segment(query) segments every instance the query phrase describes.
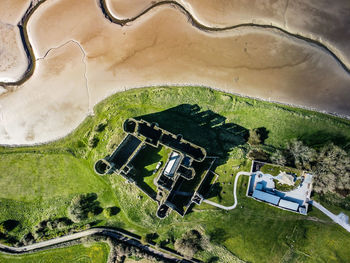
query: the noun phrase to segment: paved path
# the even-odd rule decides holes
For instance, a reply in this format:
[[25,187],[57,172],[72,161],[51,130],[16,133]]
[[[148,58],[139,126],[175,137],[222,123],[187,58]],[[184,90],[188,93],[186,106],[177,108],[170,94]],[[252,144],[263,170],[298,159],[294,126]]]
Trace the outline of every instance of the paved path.
[[141,244],[138,240],[134,239],[131,237],[127,236],[121,232],[116,230],[105,228],[94,228],[80,232],[64,236],[41,242],[35,243],[30,245],[19,247],[12,247],[0,244],[0,251],[12,254],[20,254],[24,253],[38,249],[48,248],[51,246],[67,242],[89,236],[97,234],[113,237],[113,238],[139,248],[154,255],[156,255],[166,259],[170,262],[193,262],[181,259],[180,259],[168,253],[157,250],[149,246]]
[[[316,208],[318,209],[332,219],[333,221],[341,226],[349,232],[350,232],[350,224],[344,218],[344,216],[338,215],[336,215],[332,213],[316,201],[311,201],[310,203]],[[204,199],[203,202],[225,210],[231,210],[237,207],[237,183],[240,176],[241,175],[245,175],[249,176],[253,173],[247,172],[238,172],[236,176],[234,183],[233,196],[234,194],[234,204],[231,206],[224,206],[220,204]],[[254,172],[257,174],[260,172]]]
[[334,214],[328,210],[316,201],[312,200],[310,203],[316,208],[318,209],[332,219],[333,221],[341,226],[349,232],[350,232],[350,224],[349,224],[345,221],[338,215],[338,216]]
[[[210,201],[206,199],[205,199],[202,201],[208,204],[212,205],[225,210],[231,210],[235,208],[236,208],[237,204],[237,183],[240,176],[241,175],[245,175],[249,176],[253,173],[248,172],[240,171],[242,172],[238,172],[235,178],[233,190],[234,202],[235,203],[231,206],[224,206],[220,204]],[[259,172],[254,172],[257,173]]]

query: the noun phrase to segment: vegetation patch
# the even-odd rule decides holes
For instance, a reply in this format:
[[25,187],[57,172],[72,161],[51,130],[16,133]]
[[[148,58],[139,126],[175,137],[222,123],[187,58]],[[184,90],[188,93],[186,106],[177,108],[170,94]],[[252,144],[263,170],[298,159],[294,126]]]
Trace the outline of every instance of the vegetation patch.
[[5,263],[27,263],[50,262],[60,262],[64,263],[79,262],[93,262],[100,263],[107,262],[109,250],[109,246],[105,243],[96,243],[89,246],[80,245],[76,245],[69,247],[54,249],[47,250],[40,252],[28,254],[20,255],[9,255],[0,253],[0,262]]
[[[95,107],[95,115],[89,117],[74,132],[63,139],[48,144],[30,147],[0,148],[0,222],[15,220],[19,224],[6,234],[15,244],[26,234],[35,234],[35,226],[46,220],[54,221],[68,216],[68,208],[75,197],[82,194],[96,193],[101,208],[117,207],[121,209],[116,215],[110,216],[105,212],[93,215],[69,226],[78,229],[89,226],[105,226],[124,229],[142,236],[153,233],[159,236],[153,241],[160,245],[174,249],[175,241],[191,229],[203,229],[203,235],[210,236],[210,242],[202,251],[198,250],[194,256],[204,261],[233,262],[238,258],[251,262],[280,262],[281,258],[291,257],[294,262],[340,261],[347,262],[350,258],[350,252],[343,248],[350,247],[350,238],[347,232],[336,225],[314,208],[307,216],[290,213],[253,200],[245,196],[248,178],[243,176],[238,181],[238,207],[227,212],[205,204],[195,206],[184,218],[173,213],[162,221],[155,216],[156,204],[142,193],[138,188],[119,177],[112,175],[102,177],[95,174],[93,170],[94,163],[114,150],[124,136],[122,125],[127,118],[141,118],[150,122],[157,122],[159,126],[175,134],[182,134],[184,138],[206,149],[209,156],[218,157],[213,168],[219,176],[215,182],[217,186],[208,198],[225,205],[233,205],[233,182],[238,171],[250,169],[250,161],[246,155],[253,150],[263,152],[276,163],[291,162],[293,167],[314,170],[315,163],[311,162],[308,168],[308,149],[334,164],[334,169],[325,171],[318,187],[324,184],[332,187],[316,196],[321,200],[328,200],[331,208],[340,212],[347,207],[346,182],[342,176],[347,174],[346,169],[339,173],[337,162],[333,162],[331,156],[348,156],[350,141],[350,122],[345,120],[315,112],[229,95],[233,100],[227,98],[225,93],[197,87],[162,87],[132,90],[111,96]],[[248,143],[250,131],[264,127],[268,137],[253,143]],[[58,235],[46,226],[45,239]],[[150,172],[157,161],[151,160],[145,167]],[[338,151],[327,149],[331,144],[342,150]],[[327,184],[328,177],[335,180],[336,184]],[[153,179],[149,176],[142,180],[147,184]],[[91,138],[96,138],[97,143],[90,142]],[[294,154],[284,156],[284,151]],[[336,196],[337,202],[328,196]],[[323,167],[318,165],[321,174]],[[301,143],[292,143],[293,139]]]

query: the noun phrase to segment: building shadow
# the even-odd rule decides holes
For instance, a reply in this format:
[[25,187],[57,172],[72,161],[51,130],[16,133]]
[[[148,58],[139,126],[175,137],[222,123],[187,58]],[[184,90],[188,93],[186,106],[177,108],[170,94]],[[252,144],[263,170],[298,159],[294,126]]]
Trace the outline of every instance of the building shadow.
[[[227,122],[227,118],[210,110],[204,110],[195,104],[182,104],[163,111],[135,117],[136,120],[143,120],[151,123],[155,123],[160,127],[178,136],[205,149],[208,157],[213,156],[218,157],[212,167],[212,169],[227,162],[230,153],[234,148],[245,144],[248,139],[249,130],[235,123]],[[141,167],[139,171],[139,178],[135,180],[145,190],[150,193],[153,198],[154,193],[144,181],[146,177],[151,176],[151,172]],[[219,184],[213,186],[209,186],[205,194],[205,198],[217,196],[221,199],[220,193],[221,189]],[[155,157],[148,159],[154,163],[159,161],[161,156],[158,153],[160,149],[154,148],[151,154]],[[192,180],[185,183],[189,185],[196,185],[194,181],[202,179],[200,174]],[[177,199],[182,198],[185,204],[190,197],[182,196],[177,195]],[[193,167],[199,166],[203,166],[203,164],[194,161]],[[140,168],[142,165],[138,165]]]
[[145,145],[145,146],[135,158],[131,163],[132,165],[135,169],[136,176],[135,177],[135,183],[148,194],[151,198],[155,199],[157,194],[155,190],[151,187],[145,181],[146,178],[151,176],[155,174],[154,173],[153,170],[150,170],[146,168],[148,166],[159,162],[162,158],[162,157],[159,153],[161,149],[161,145],[157,148],[147,145]]
[[163,111],[135,117],[135,119],[140,120],[142,119],[151,123],[153,122],[158,124],[158,126],[175,134],[181,134],[184,139],[205,148],[208,156],[214,156],[219,157],[216,163],[218,165],[226,163],[230,152],[236,147],[246,143],[248,134],[248,130],[240,125],[233,123],[229,123],[225,117],[210,110],[203,110],[196,104],[182,104],[175,107]]

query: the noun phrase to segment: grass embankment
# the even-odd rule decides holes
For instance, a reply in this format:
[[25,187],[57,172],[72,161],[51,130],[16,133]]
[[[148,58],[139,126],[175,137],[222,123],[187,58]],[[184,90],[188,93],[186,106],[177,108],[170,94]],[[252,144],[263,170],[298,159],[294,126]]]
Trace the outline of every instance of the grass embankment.
[[95,243],[89,246],[79,245],[75,245],[70,247],[62,248],[47,250],[30,254],[20,255],[12,255],[0,254],[0,262],[5,263],[37,263],[42,262],[48,263],[50,262],[54,263],[58,262],[63,263],[80,262],[78,263],[101,262],[107,262],[108,255],[109,251],[109,246],[105,243]]
[[[14,148],[0,148],[0,183],[2,188],[0,207],[0,222],[9,219],[17,220],[21,223],[12,231],[14,236],[18,238],[30,231],[42,220],[67,216],[67,208],[72,197],[80,193],[96,193],[102,207],[117,206],[121,209],[120,213],[107,219],[102,213],[93,219],[97,225],[121,227],[141,235],[157,232],[159,236],[156,241],[166,243],[172,248],[172,241],[191,228],[202,230],[213,242],[197,256],[205,260],[220,258],[218,262],[233,262],[235,255],[250,262],[280,262],[282,258],[285,262],[350,261],[350,251],[343,248],[350,247],[350,235],[317,211],[312,211],[308,217],[280,210],[245,197],[248,177],[239,178],[239,206],[231,211],[223,211],[205,204],[199,207],[194,207],[193,212],[182,218],[173,212],[167,219],[159,220],[155,214],[157,207],[156,203],[142,193],[134,186],[117,176],[100,177],[93,173],[93,165],[96,160],[104,157],[112,151],[124,136],[122,124],[126,118],[137,117],[156,122],[162,127],[176,134],[181,133],[186,139],[206,148],[209,155],[219,156],[217,172],[220,176],[218,180],[220,198],[213,195],[213,199],[226,205],[232,205],[233,201],[232,193],[235,174],[241,170],[249,170],[249,161],[244,158],[248,148],[245,137],[249,129],[263,127],[267,129],[268,135],[264,147],[268,150],[274,147],[279,147],[293,138],[297,138],[309,145],[318,147],[330,141],[348,147],[350,140],[350,122],[318,113],[235,96],[202,88],[179,87],[165,88],[164,87],[134,90],[117,94],[107,99],[95,107],[95,115],[86,119],[78,129],[64,139],[43,146]],[[322,219],[324,223],[312,221],[310,216],[316,216]],[[93,137],[97,145],[93,148],[88,147]],[[150,172],[156,164],[147,164],[146,170]],[[143,177],[148,184],[152,177]],[[164,158],[158,156],[154,162]],[[166,156],[159,151],[159,156]]]

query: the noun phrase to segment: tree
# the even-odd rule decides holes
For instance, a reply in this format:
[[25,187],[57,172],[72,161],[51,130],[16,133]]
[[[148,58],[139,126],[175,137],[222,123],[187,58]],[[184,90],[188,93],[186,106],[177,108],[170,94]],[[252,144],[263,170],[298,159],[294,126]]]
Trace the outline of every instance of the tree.
[[95,148],[97,145],[99,141],[99,137],[98,139],[97,135],[94,135],[90,137],[88,142],[88,146],[91,148]]
[[248,158],[261,161],[268,161],[269,157],[268,153],[266,152],[262,149],[253,149],[249,151],[247,155]]
[[249,134],[248,143],[253,146],[256,145],[258,145],[262,143],[261,135],[259,134],[258,129],[251,129],[250,131],[249,129]]
[[316,151],[313,149],[305,145],[300,141],[299,141],[295,139],[291,141],[291,142],[287,144],[286,154],[285,156],[288,163],[292,166],[294,166],[299,169],[311,170],[312,166],[312,165],[315,161],[316,157]]
[[252,146],[261,145],[259,144],[264,144],[265,141],[268,137],[268,130],[264,127],[258,127],[260,128],[256,128],[249,130],[249,132],[248,143]]
[[272,154],[270,158],[272,162],[278,165],[285,166],[287,163],[286,157],[285,157],[283,152],[280,150],[278,150]]
[[0,223],[0,234],[7,234],[19,225],[19,222],[15,220],[7,220]]
[[104,209],[104,214],[106,218],[109,218],[116,215],[120,212],[120,208],[119,208],[115,206],[111,207],[108,207]]
[[196,230],[191,230],[187,232],[182,236],[182,237],[176,240],[174,245],[176,250],[187,258],[193,258],[193,257],[198,251],[202,249],[202,237],[200,233]]
[[97,200],[97,195],[93,193],[89,193],[91,194],[82,194],[77,196],[73,198],[70,205],[68,209],[68,213],[73,222],[79,222],[95,215],[102,212],[102,208],[100,206],[98,201]]
[[350,188],[350,156],[343,150],[339,147],[333,144],[329,144],[321,149],[318,156],[316,164],[313,170],[315,175],[314,182],[314,191],[321,193],[328,193],[326,192],[336,193],[345,196],[349,192]]

